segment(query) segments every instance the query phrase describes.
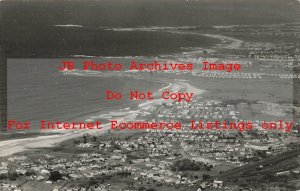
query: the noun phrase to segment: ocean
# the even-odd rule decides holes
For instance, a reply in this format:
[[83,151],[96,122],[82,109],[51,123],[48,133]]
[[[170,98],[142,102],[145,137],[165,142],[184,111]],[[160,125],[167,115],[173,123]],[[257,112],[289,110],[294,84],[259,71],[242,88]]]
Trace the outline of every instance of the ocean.
[[300,22],[299,3],[295,0],[179,0],[90,0],[86,1],[72,0],[5,0],[0,2],[0,44],[5,45],[6,52],[8,58],[64,58],[70,55],[115,56],[153,56],[181,51],[180,47],[195,47],[212,45],[217,42],[209,38],[199,36],[167,33],[163,31],[126,31],[106,30],[115,28],[150,27],[181,27],[186,26],[197,27],[204,31],[210,30],[215,26],[240,25],[256,25]]
[[[128,100],[116,101],[105,101],[105,90],[111,89],[116,91],[125,92],[131,89],[153,90],[162,88],[165,84],[139,79],[129,78],[77,75],[64,75],[56,70],[60,62],[64,57],[69,59],[83,54],[86,58],[100,57],[117,57],[121,60],[131,56],[140,56],[144,58],[154,58],[161,55],[181,53],[187,49],[212,47],[219,41],[210,37],[185,33],[166,33],[168,27],[191,30],[196,29],[208,33],[215,30],[213,26],[274,24],[300,21],[299,4],[293,0],[251,0],[247,1],[235,0],[128,0],[53,1],[49,0],[39,1],[23,0],[0,1],[0,18],[1,22],[0,33],[0,42],[8,59],[8,118],[23,121],[30,120],[34,126],[33,131],[37,130],[36,126],[41,119],[48,120],[65,120],[84,119],[91,115],[118,109],[137,106],[133,102]],[[156,28],[162,28],[166,30],[152,30]]]
[[[159,83],[147,80],[116,76],[106,77],[101,76],[101,73],[90,75],[86,74],[80,75],[66,75],[58,70],[61,61],[66,59],[8,59],[8,86],[8,120],[29,121],[32,123],[32,131],[39,131],[39,120],[60,121],[64,121],[85,120],[92,116],[96,116],[111,111],[128,108],[136,108],[138,103],[133,100],[128,100],[127,96],[130,90],[143,91],[155,91],[169,84]],[[125,99],[117,100],[106,100],[106,90],[123,93]],[[72,59],[79,63],[81,59]],[[95,62],[101,62],[101,59],[95,59]],[[126,65],[126,59],[123,59]]]

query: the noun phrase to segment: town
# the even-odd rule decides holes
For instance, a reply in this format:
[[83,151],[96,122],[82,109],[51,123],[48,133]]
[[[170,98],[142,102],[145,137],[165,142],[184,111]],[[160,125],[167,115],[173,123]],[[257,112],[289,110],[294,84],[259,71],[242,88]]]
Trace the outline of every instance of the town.
[[[86,131],[49,148],[31,149],[0,158],[0,191],[25,191],[29,190],[58,191],[204,191],[292,191],[300,190],[300,119],[299,99],[295,86],[299,85],[300,73],[299,56],[300,52],[299,41],[299,23],[288,23],[275,25],[243,25],[205,28],[201,27],[166,28],[154,27],[150,28],[110,29],[129,32],[139,31],[187,34],[205,35],[221,41],[213,47],[207,48],[190,46],[183,48],[181,52],[150,57],[134,58],[137,63],[151,63],[155,59],[170,63],[193,63],[193,70],[145,70],[124,70],[108,72],[73,71],[63,70],[60,74],[66,77],[82,76],[107,78],[114,78],[122,82],[126,79],[143,80],[147,83],[154,82],[161,84],[157,93],[167,92],[168,100],[156,99],[153,92],[153,100],[147,101],[136,100],[136,105],[127,104],[122,109],[115,111],[93,111],[87,121],[113,122],[115,128],[98,131]],[[221,66],[221,70],[215,70],[216,66],[212,65],[214,70],[203,70],[203,62],[214,63],[239,63],[240,65]],[[160,127],[158,128],[133,129],[135,122],[142,122],[135,127]],[[221,130],[215,127],[229,127],[229,130]],[[178,92],[191,92],[186,97]],[[122,99],[118,94],[110,99]],[[130,62],[133,58],[125,58],[121,60]],[[172,87],[176,93],[171,97]],[[64,134],[54,136],[62,138]],[[148,92],[144,91],[145,100]],[[132,98],[139,99],[139,94]],[[123,119],[118,121],[113,118]],[[118,90],[110,90],[114,93]]]

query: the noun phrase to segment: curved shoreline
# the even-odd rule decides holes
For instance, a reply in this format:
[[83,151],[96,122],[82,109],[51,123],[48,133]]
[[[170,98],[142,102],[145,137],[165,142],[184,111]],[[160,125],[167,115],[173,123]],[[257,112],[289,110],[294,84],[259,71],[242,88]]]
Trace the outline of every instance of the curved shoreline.
[[[0,157],[10,156],[10,155],[32,149],[47,148],[52,147],[64,141],[81,136],[86,133],[94,132],[95,133],[99,132],[103,133],[109,129],[109,123],[103,125],[101,130],[77,130],[70,132],[63,132],[63,130],[55,131],[51,132],[59,132],[62,134],[49,135],[45,135],[36,137],[26,138],[12,139],[0,142]],[[124,122],[136,119],[135,118],[142,109],[148,109],[154,106],[162,103],[167,101],[160,99],[156,99],[139,104],[138,110],[134,110],[122,111],[124,108],[116,111],[110,112],[106,114],[101,114],[102,116],[105,115],[113,116],[114,112],[118,112],[118,116],[115,119],[120,122]],[[198,95],[204,92],[206,90],[202,90],[191,85],[187,82],[179,81],[175,80],[173,83],[164,81],[169,85],[156,91],[154,94],[156,94],[161,91],[169,88],[172,91],[178,91],[185,88],[185,91],[194,93],[194,95]],[[239,47],[243,41],[229,37],[223,36],[221,35],[205,34],[189,32],[175,31],[169,31],[169,30],[165,32],[178,33],[200,35],[216,39],[227,39],[230,43],[225,47],[234,49]],[[94,121],[98,116],[91,116],[85,121]],[[153,79],[152,79],[152,81],[158,81]],[[121,110],[121,114],[119,111]]]
[[[103,125],[101,130],[77,130],[70,132],[68,129],[67,132],[62,132],[65,130],[54,131],[52,132],[61,132],[62,134],[51,135],[47,135],[29,138],[12,139],[0,142],[0,157],[10,156],[10,155],[26,151],[26,150],[44,148],[49,148],[69,139],[75,138],[81,136],[86,133],[103,133],[109,130],[109,123]],[[134,120],[139,113],[143,109],[148,109],[156,105],[158,105],[167,101],[160,99],[157,99],[139,104],[140,109],[124,111],[124,109],[116,110],[105,115],[114,116],[112,115],[117,114],[117,117],[113,119],[123,122]],[[173,83],[170,83],[165,87],[157,91],[157,92],[163,89],[168,89],[168,88],[172,91],[179,91],[180,89],[184,89],[187,91],[193,91],[194,95],[198,95],[205,91],[200,89],[199,89],[191,85],[186,82],[179,82],[177,81]],[[85,119],[88,120],[95,120],[93,119]]]

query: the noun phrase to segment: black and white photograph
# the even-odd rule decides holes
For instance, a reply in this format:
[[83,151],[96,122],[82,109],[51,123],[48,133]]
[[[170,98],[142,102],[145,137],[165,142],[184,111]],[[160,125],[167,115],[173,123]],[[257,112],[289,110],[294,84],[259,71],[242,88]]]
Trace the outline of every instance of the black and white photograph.
[[300,0],[0,0],[0,191],[300,191]]

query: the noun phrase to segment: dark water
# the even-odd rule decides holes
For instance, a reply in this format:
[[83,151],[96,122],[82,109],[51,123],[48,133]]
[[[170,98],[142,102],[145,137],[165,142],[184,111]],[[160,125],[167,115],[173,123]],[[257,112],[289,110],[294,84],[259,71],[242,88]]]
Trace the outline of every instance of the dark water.
[[[92,115],[122,108],[133,107],[137,104],[133,101],[128,101],[127,97],[129,90],[136,90],[143,91],[150,90],[154,91],[166,85],[142,80],[137,80],[132,78],[110,77],[100,77],[82,76],[64,75],[56,70],[61,60],[57,59],[8,59],[8,117],[10,120],[31,121],[36,131],[39,121],[42,119],[54,121],[59,120],[83,120]],[[105,99],[105,90],[117,91],[124,93],[124,98],[120,101],[109,101]]]
[[[5,0],[0,3],[0,39],[5,46],[7,57],[30,58],[55,58],[78,54],[101,56],[117,56],[154,55],[175,52],[182,47],[209,46],[216,43],[211,39],[199,36],[172,34],[161,32],[126,32],[106,31],[105,28],[122,27],[153,26],[197,26],[204,29],[209,29],[215,25],[247,25],[270,24],[300,22],[300,4],[293,0],[169,0],[90,0],[86,1],[72,0]],[[54,25],[67,25],[65,24],[82,25],[82,28],[68,28],[54,27]]]
[[[144,31],[111,31],[105,30],[118,27],[161,26],[196,26],[208,32],[216,25],[250,25],[300,22],[300,4],[293,0],[188,0],[92,0],[88,1],[32,0],[5,0],[0,2],[0,43],[8,58],[61,58],[73,55],[114,56],[156,56],[162,54],[169,54],[182,51],[182,47],[211,47],[218,41],[209,38],[197,35],[170,34],[163,31],[158,32]],[[137,87],[144,90],[161,88],[162,84],[129,78],[123,79],[115,77],[108,78],[84,76],[64,76],[58,72],[56,66],[59,61],[47,59],[20,59],[16,60],[8,59],[8,113],[10,119],[29,120],[35,125],[40,119],[53,120],[68,120],[76,118],[83,118],[87,115],[108,110],[131,106],[133,103],[126,100],[119,102],[109,102],[104,99],[104,90],[109,89],[124,92]],[[65,25],[68,24],[83,26],[78,28],[55,27],[54,25]]]

